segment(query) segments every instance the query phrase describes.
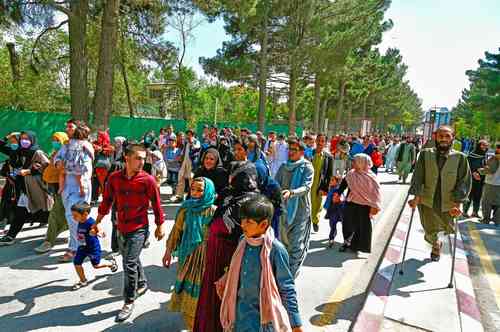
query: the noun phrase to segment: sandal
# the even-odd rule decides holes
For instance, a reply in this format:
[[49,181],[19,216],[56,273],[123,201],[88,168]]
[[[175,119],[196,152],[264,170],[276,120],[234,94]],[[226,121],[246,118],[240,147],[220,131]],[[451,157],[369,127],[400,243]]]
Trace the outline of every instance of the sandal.
[[113,258],[110,259],[110,260],[112,264],[110,268],[111,272],[115,273],[118,269],[118,266],[116,260]]
[[80,281],[73,285],[72,288],[73,291],[77,290],[88,285],[88,281],[86,280],[84,281]]
[[62,256],[57,260],[61,263],[63,263],[72,262],[74,257],[74,256],[73,252],[69,251]]
[[437,241],[433,246],[432,249],[430,257],[431,257],[431,260],[436,262],[440,260],[440,255],[443,244],[441,241]]

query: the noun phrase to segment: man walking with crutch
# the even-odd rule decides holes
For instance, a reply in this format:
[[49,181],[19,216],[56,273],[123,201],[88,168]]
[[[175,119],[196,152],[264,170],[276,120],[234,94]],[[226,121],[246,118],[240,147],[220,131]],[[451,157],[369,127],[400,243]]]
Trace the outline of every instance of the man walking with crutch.
[[438,237],[439,231],[448,234],[454,233],[457,228],[454,224],[455,218],[461,215],[460,205],[466,200],[471,189],[472,178],[467,159],[464,154],[451,148],[454,140],[454,130],[448,126],[440,126],[436,134],[436,147],[423,149],[418,158],[409,191],[410,194],[416,196],[408,203],[414,210],[417,206],[425,234],[424,239],[432,246],[431,261],[439,261],[441,252],[442,244]]

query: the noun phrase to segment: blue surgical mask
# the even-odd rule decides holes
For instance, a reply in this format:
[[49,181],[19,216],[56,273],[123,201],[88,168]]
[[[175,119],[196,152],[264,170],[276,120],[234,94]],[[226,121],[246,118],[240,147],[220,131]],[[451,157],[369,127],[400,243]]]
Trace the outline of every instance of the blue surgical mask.
[[19,144],[15,143],[10,143],[9,145],[10,149],[15,150],[17,150],[19,148]]
[[31,141],[26,139],[21,139],[20,142],[21,147],[26,149],[30,147],[31,145]]
[[62,146],[62,144],[60,142],[56,141],[52,141],[52,146],[54,150],[60,150]]

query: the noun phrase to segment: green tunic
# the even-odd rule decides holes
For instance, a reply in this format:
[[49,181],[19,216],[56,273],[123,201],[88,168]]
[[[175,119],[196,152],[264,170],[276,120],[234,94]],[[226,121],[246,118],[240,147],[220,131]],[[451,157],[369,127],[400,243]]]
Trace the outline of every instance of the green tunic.
[[321,171],[323,164],[323,153],[316,153],[313,158],[312,162],[314,171],[314,175],[313,182],[311,190],[311,215],[312,223],[317,224],[319,223],[319,215],[321,211],[322,205],[322,197],[319,190]]
[[399,146],[400,151],[398,151],[397,156],[397,168],[398,174],[405,182],[411,170],[413,164],[415,160],[415,146],[410,143],[404,143]]
[[425,233],[425,240],[431,244],[435,244],[438,239],[438,233],[443,231],[447,234],[453,233],[453,217],[450,216],[449,212],[456,203],[463,203],[467,198],[471,188],[472,180],[471,174],[466,156],[460,152],[452,150],[445,154],[438,153],[435,148],[422,150],[417,162],[409,191],[410,194],[421,197],[422,201],[418,207],[421,220]]

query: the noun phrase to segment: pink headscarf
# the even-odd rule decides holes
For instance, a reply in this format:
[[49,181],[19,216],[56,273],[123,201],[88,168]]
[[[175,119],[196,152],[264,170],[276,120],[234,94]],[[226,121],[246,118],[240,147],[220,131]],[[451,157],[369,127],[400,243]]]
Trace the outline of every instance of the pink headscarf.
[[381,210],[381,203],[380,186],[376,178],[376,175],[371,171],[372,163],[370,156],[361,153],[354,156],[354,162],[358,161],[362,161],[363,165],[361,170],[352,169],[347,173],[346,178],[347,183],[350,190],[349,196],[347,197],[347,201],[362,205],[366,205]]
[[245,237],[239,244],[232,258],[228,273],[217,282],[217,287],[225,287],[222,302],[220,314],[221,324],[225,331],[232,331],[236,317],[236,305],[241,265],[246,245],[257,246],[262,245],[262,249],[260,255],[262,268],[260,286],[261,291],[260,294],[261,325],[272,322],[275,331],[280,332],[288,332],[292,331],[287,312],[282,303],[278,288],[275,280],[269,256],[272,248],[272,244],[275,237],[272,229],[270,226],[265,234],[258,238],[249,238]]

